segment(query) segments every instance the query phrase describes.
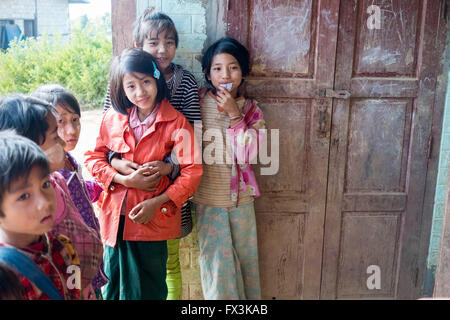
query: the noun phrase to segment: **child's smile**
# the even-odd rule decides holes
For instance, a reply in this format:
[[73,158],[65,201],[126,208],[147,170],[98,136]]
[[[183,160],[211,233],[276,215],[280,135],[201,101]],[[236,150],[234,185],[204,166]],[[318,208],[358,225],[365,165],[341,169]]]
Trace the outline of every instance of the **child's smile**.
[[214,56],[212,61],[211,68],[209,75],[210,80],[215,88],[219,90],[223,88],[229,91],[233,97],[237,97],[237,90],[240,85],[242,81],[242,71],[238,61],[237,61],[235,57],[227,53],[222,53]]
[[176,45],[175,41],[174,36],[171,32],[164,31],[158,34],[158,33],[155,29],[145,41],[142,49],[152,55],[157,63],[160,69],[165,72],[175,56],[176,50]]
[[135,72],[127,74],[123,77],[123,85],[125,93],[130,102],[138,107],[138,115],[140,120],[142,121],[151,113],[154,108],[155,104],[155,100],[157,95],[157,89],[156,80],[152,77],[142,73]]

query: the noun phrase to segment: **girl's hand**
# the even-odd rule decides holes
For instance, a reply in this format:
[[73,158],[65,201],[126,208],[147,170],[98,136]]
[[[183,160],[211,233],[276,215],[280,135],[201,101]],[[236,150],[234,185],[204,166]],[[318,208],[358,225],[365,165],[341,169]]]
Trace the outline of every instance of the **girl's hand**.
[[217,91],[216,99],[217,105],[227,113],[230,118],[240,116],[240,112],[236,102],[234,98],[232,96],[230,92],[229,92],[224,88],[220,87]]
[[121,159],[114,157],[111,161],[111,166],[123,175],[129,175],[139,168],[138,164],[126,159]]
[[172,171],[172,166],[168,163],[166,163],[162,161],[152,161],[141,165],[140,167],[146,167],[150,169],[150,174],[152,174],[159,173],[160,177],[169,175]]
[[142,167],[134,171],[129,175],[125,177],[125,183],[124,185],[128,188],[133,188],[142,190],[147,191],[154,191],[158,190],[155,187],[159,181],[161,177],[158,172],[152,174],[150,169],[146,167]]
[[87,287],[82,290],[83,301],[84,300],[97,300],[94,289],[93,290],[92,284],[89,284]]
[[146,224],[153,218],[154,214],[156,211],[161,205],[161,204],[158,197],[148,199],[136,205],[130,212],[128,216],[133,222],[142,224]]

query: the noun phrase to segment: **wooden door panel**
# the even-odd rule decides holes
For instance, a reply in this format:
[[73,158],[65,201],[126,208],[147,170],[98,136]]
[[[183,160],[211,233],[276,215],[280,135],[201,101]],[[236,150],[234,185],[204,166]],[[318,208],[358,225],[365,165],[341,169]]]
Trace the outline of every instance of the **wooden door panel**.
[[[268,133],[267,141],[268,145],[268,150],[273,150],[278,147],[280,155],[280,159],[283,159],[282,164],[279,168],[277,175],[266,175],[259,183],[260,190],[269,190],[272,192],[288,192],[300,194],[304,194],[306,189],[308,150],[309,133],[311,108],[311,101],[307,100],[267,99],[257,99],[264,114],[266,124],[268,128],[279,128],[279,140],[276,147],[271,144],[271,132]],[[256,164],[257,172],[260,166]],[[291,179],[292,176],[298,177],[295,179]],[[285,118],[288,113],[289,118]],[[261,167],[266,167],[262,164]]]
[[[273,259],[262,259],[260,263],[261,277],[261,289],[263,293],[262,299],[288,299],[295,297],[302,296],[303,292],[302,279],[298,277],[303,274],[303,264],[300,258],[304,256],[304,236],[306,224],[306,215],[280,212],[275,216],[271,213],[258,213],[257,225],[259,244],[259,251],[263,253],[275,252],[276,254]],[[275,292],[277,296],[270,296],[270,292]]]
[[[265,298],[297,299],[302,298],[319,298],[324,220],[331,117],[331,99],[321,99],[317,97],[317,88],[332,87],[337,31],[338,1],[297,0],[288,2],[279,0],[229,0],[227,13],[228,35],[236,38],[248,48],[251,54],[252,73],[245,81],[246,94],[257,100],[264,113],[268,130],[269,149],[273,129],[279,130],[279,141],[274,142],[279,146],[279,172],[274,175],[260,175],[260,169],[263,165],[254,166],[262,195],[255,203],[258,231],[262,293]],[[322,126],[319,131],[319,119],[322,119]]]
[[351,101],[348,144],[345,189],[345,193],[368,192],[404,192],[406,179],[407,159],[409,147],[412,105],[411,101],[402,100],[384,99],[376,100],[370,99],[358,100]]
[[[363,1],[358,1],[357,20],[358,26],[355,45],[354,70],[354,76],[370,76],[391,75],[396,77],[401,76],[410,77],[415,76],[417,68],[419,41],[420,37],[421,17],[423,1],[419,0],[385,0],[379,1],[365,0]],[[370,5],[375,5],[380,8],[382,24],[379,30],[370,29],[366,27],[368,18],[367,9]]]
[[[282,77],[304,77],[311,78],[314,70],[314,40],[316,14],[312,14],[316,9],[315,2],[311,0],[295,1],[286,4],[286,1],[281,0],[271,1],[250,1],[250,16],[249,49],[255,53],[252,57],[252,74],[255,76],[266,76],[266,75]],[[280,38],[288,40],[280,44]]]
[[[351,99],[334,101],[330,153],[330,160],[324,242],[321,297],[326,299],[347,298],[417,298],[420,290],[419,272],[425,268],[424,260],[419,261],[420,249],[421,234],[424,199],[434,99],[433,87],[438,73],[435,57],[436,51],[431,44],[439,38],[439,8],[429,1],[341,0],[340,5],[340,19],[334,88],[350,90]],[[367,8],[373,4],[381,9],[381,29],[370,29],[367,24],[368,15]],[[368,288],[366,281],[369,277],[367,268],[373,264],[380,268],[381,288]]]
[[[374,298],[378,297],[387,298],[393,298],[395,293],[396,275],[396,263],[398,255],[398,242],[401,223],[400,218],[400,214],[396,214],[391,212],[345,212],[342,217],[341,245],[342,247],[341,257],[339,263],[339,272],[337,288],[337,296],[340,298],[353,298],[357,296],[361,298],[367,297]],[[373,290],[369,289],[367,285],[368,275],[366,271],[371,264],[377,266],[383,271],[380,278],[380,290],[376,290],[374,295]],[[366,230],[362,233],[360,230]]]

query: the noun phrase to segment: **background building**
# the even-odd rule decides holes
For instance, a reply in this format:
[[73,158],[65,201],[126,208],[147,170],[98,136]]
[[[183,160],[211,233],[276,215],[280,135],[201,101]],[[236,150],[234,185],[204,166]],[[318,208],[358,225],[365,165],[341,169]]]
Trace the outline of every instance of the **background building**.
[[35,37],[47,33],[50,35],[58,33],[66,36],[70,31],[69,4],[76,3],[90,3],[86,0],[2,0],[0,3],[0,26],[7,24],[17,24],[26,37]]

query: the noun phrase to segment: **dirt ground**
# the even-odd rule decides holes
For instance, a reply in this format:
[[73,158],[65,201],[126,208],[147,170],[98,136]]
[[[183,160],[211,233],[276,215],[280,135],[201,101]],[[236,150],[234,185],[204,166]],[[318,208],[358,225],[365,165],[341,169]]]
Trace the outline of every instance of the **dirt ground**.
[[[84,164],[84,153],[88,150],[93,150],[95,146],[95,142],[99,132],[100,123],[101,123],[103,109],[101,109],[82,112],[81,117],[81,132],[79,140],[77,147],[70,153],[75,157],[79,164]],[[83,169],[83,176],[89,179],[90,177],[87,170]]]

